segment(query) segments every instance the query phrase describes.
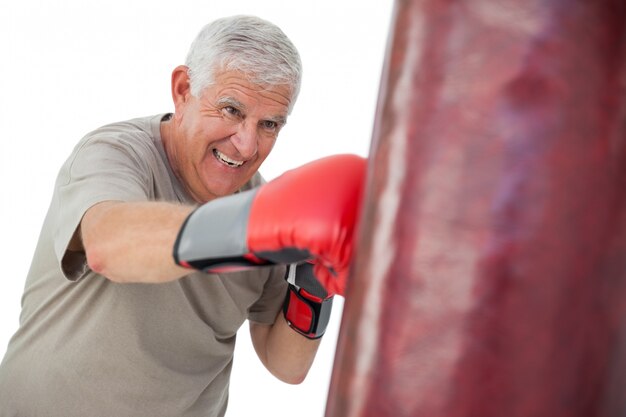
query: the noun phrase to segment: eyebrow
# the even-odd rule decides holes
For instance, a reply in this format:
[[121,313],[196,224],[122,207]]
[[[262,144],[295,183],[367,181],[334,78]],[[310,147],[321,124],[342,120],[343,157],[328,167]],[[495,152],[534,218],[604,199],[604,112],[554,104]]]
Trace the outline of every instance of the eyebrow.
[[286,117],[282,116],[275,116],[271,117],[264,119],[271,122],[274,122],[280,126],[285,125],[287,120]]
[[[221,106],[231,106],[241,111],[245,114],[247,110],[246,106],[238,100],[229,96],[219,98],[216,102],[216,105]],[[286,124],[287,118],[281,115],[274,116],[269,116],[263,120],[274,122],[280,125]]]
[[227,97],[222,97],[217,100],[216,103],[219,106],[225,105],[227,106],[231,106],[237,108],[237,109],[245,112],[246,108],[244,104],[232,97],[226,96]]

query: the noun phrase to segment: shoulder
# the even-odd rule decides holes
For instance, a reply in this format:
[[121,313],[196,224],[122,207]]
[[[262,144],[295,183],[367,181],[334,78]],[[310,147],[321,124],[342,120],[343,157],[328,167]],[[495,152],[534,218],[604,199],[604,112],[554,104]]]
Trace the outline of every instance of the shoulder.
[[149,145],[154,148],[155,136],[153,127],[155,119],[159,116],[149,116],[147,117],[137,118],[125,121],[116,122],[105,125],[93,130],[85,135],[78,144],[77,149],[89,143],[108,143],[112,145],[135,147],[140,147]]
[[125,121],[111,123],[100,127],[88,133],[78,142],[70,156],[70,160],[74,159],[81,154],[91,154],[102,157],[116,159],[116,157],[129,158],[140,164],[159,158],[158,145],[154,130],[154,120],[162,117],[158,115],[132,119]]
[[59,184],[67,184],[72,177],[81,176],[86,173],[91,173],[100,171],[107,172],[113,167],[118,166],[147,173],[153,165],[157,164],[160,158],[152,127],[156,115],[107,124],[87,133],[75,146],[63,165],[59,174]]

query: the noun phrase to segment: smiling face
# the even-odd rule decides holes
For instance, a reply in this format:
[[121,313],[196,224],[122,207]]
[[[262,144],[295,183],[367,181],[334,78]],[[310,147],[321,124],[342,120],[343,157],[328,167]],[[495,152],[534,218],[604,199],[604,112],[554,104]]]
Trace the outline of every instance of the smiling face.
[[222,196],[231,194],[243,186],[257,171],[270,152],[280,130],[286,121],[290,105],[291,91],[288,86],[263,87],[250,83],[242,73],[227,70],[215,76],[215,83],[204,89],[200,98],[190,94],[186,67],[182,66],[175,70],[172,77],[172,90],[176,112],[171,120],[162,123],[161,129],[164,146],[170,163],[176,175],[194,199],[200,203]]

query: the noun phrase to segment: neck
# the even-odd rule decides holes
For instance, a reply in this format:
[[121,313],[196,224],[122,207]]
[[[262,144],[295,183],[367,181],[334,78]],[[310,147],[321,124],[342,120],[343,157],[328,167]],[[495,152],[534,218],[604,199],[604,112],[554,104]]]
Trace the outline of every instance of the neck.
[[172,116],[163,119],[160,124],[160,131],[162,144],[169,164],[174,174],[183,185],[184,183],[180,175],[177,162],[176,152],[176,148],[174,145],[176,138],[176,132],[172,114]]

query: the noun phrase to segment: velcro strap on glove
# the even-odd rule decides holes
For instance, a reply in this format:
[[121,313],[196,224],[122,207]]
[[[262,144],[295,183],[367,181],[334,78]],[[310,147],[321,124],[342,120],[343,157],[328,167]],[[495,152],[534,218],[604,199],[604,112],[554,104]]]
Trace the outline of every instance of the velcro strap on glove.
[[330,319],[333,297],[325,299],[321,299],[310,294],[302,289],[298,289],[293,285],[290,284],[283,307],[283,312],[289,326],[306,337],[312,339],[316,339],[322,336],[325,332]]

